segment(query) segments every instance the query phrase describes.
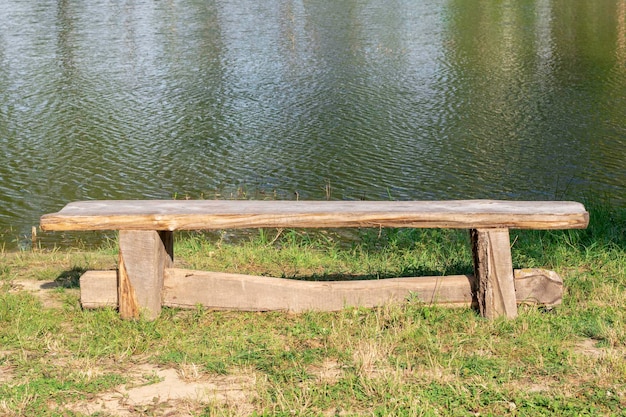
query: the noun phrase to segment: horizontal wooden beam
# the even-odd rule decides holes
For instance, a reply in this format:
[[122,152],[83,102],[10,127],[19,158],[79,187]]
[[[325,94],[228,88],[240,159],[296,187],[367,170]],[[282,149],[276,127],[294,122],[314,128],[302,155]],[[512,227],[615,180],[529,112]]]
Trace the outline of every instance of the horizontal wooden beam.
[[[309,311],[333,311],[348,307],[375,307],[391,302],[403,302],[412,297],[426,304],[442,304],[452,306],[470,306],[476,302],[472,295],[476,279],[471,275],[347,281],[305,281],[214,272],[197,271],[171,268],[166,270],[164,280],[163,305],[182,308],[194,308],[199,304],[208,308],[223,310],[268,311],[276,310],[296,312]],[[541,269],[521,269],[514,272],[517,302],[552,306],[561,303],[563,289],[562,280],[555,272]],[[117,282],[116,271],[88,271],[81,278],[81,302],[84,308],[117,307]]]
[[449,201],[277,201],[203,200],[112,200],[108,201],[86,201],[70,203],[57,213],[47,214],[41,217],[41,228],[46,231],[89,230],[191,230],[276,227],[281,228],[396,227],[433,228],[459,228],[463,229],[484,228],[551,229],[585,228],[588,223],[588,214],[582,204],[574,202],[546,201],[455,200]]

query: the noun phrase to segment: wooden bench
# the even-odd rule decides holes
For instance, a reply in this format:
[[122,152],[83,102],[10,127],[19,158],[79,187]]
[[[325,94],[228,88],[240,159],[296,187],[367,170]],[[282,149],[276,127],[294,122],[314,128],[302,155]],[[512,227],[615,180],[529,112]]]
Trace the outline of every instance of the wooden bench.
[[[517,313],[517,301],[510,247],[509,229],[558,229],[585,228],[588,223],[588,214],[582,204],[573,202],[468,200],[444,201],[310,201],[168,200],[128,200],[124,201],[87,201],[70,203],[57,213],[47,214],[41,217],[41,229],[45,231],[70,231],[119,230],[119,264],[117,274],[117,290],[119,310],[122,317],[131,318],[138,317],[141,311],[149,320],[159,316],[164,297],[164,279],[170,275],[176,275],[173,265],[173,230],[192,230],[255,228],[446,228],[469,229],[474,259],[474,281],[466,287],[477,300],[481,315],[488,318],[500,316],[515,317]],[[260,278],[254,282],[245,277],[221,274],[217,282],[228,286],[236,282],[229,291],[234,292],[254,283],[255,292],[263,294],[272,292],[280,285],[300,297],[301,289],[290,287],[291,283],[277,282],[272,278]],[[352,289],[367,287],[374,291],[392,285],[395,281],[381,280],[368,283],[360,282],[361,287],[347,287],[342,296]],[[319,290],[319,283],[307,283],[302,285],[318,285],[311,288],[310,297],[325,296]],[[183,280],[194,273],[178,271],[179,285],[194,285]],[[268,287],[266,292],[259,290],[265,282]],[[339,281],[332,290],[337,290],[342,285]],[[447,281],[437,279],[438,284]]]

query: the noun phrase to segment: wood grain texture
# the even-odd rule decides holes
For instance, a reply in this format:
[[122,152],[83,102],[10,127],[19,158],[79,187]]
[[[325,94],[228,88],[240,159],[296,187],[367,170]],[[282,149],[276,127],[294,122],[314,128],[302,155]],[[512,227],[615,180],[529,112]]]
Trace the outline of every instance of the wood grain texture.
[[82,307],[86,309],[91,309],[107,307],[118,307],[118,284],[117,271],[113,270],[90,270],[81,275],[80,280],[80,298]]
[[373,280],[318,282],[291,280],[223,273],[196,271],[180,269],[168,269],[165,290],[168,294],[168,306],[187,306],[193,301],[209,308],[252,311],[280,310],[293,312],[314,311],[336,311],[348,307],[372,307],[390,302],[404,301],[411,294],[424,303],[461,304],[470,304],[472,299],[469,282],[467,276],[404,278]]
[[[163,305],[182,308],[194,308],[199,304],[209,308],[257,311],[304,311],[308,309],[318,311],[338,310],[346,306],[365,307],[380,306],[387,302],[404,302],[412,296],[426,304],[436,303],[451,306],[468,306],[476,304],[472,294],[476,277],[463,275],[436,277],[399,278],[381,280],[357,281],[312,282],[255,276],[174,269],[166,270],[164,280]],[[546,305],[551,306],[560,304],[563,292],[563,282],[554,271],[539,269],[515,270],[515,291],[517,303]],[[81,303],[84,308],[117,307],[116,271],[87,271],[81,278]]]
[[120,314],[122,318],[138,318],[142,312],[147,319],[154,319],[160,314],[162,303],[162,295],[164,271],[172,265],[172,242],[171,232],[143,231],[134,231],[122,230],[119,236],[119,245],[118,294]]
[[[119,258],[119,267],[117,271],[117,286],[119,309],[120,316],[125,319],[134,318],[139,318],[140,314],[140,305],[133,285],[132,272],[129,276],[126,266],[126,262],[123,257],[123,253],[120,249]],[[140,279],[134,279],[136,281],[140,281]],[[135,282],[140,285],[139,282]]]
[[47,214],[41,217],[41,228],[46,231],[81,230],[185,230],[251,228],[273,227],[290,228],[370,227],[459,228],[491,228],[554,229],[585,228],[588,223],[588,214],[582,204],[574,202],[534,201],[463,200],[441,201],[282,201],[218,200],[112,200],[108,201],[87,201],[70,203],[57,213]]
[[514,319],[517,315],[517,308],[510,246],[509,229],[472,229],[470,233],[472,242],[472,249],[474,260],[474,269],[477,282],[477,295],[479,310],[483,317],[490,319],[502,316]]
[[517,304],[525,304],[534,305],[539,304],[550,307],[561,304],[563,293],[563,280],[555,271],[535,268],[528,268],[524,269],[518,269],[514,270],[514,279]]

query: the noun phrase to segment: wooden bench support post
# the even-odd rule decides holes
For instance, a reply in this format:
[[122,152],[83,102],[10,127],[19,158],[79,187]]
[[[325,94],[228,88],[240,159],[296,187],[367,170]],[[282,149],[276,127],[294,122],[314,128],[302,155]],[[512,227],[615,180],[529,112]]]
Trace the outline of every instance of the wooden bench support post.
[[162,303],[162,293],[165,268],[171,267],[173,262],[173,232],[163,231],[129,231],[121,230],[119,234],[119,254],[118,287],[119,311],[122,318],[138,318],[142,312],[148,320],[155,319],[160,314]]
[[477,295],[479,310],[482,316],[489,319],[504,315],[509,318],[517,317],[517,307],[510,246],[509,231],[506,227],[501,229],[470,229],[474,262],[475,276],[477,280]]

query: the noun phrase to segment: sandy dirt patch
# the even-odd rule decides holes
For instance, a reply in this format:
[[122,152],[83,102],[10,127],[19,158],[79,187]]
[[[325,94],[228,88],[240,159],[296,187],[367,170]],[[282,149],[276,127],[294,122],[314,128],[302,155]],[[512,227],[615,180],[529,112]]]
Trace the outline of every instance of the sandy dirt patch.
[[574,350],[576,353],[591,357],[595,357],[598,358],[603,357],[610,353],[606,348],[601,348],[597,346],[597,341],[592,339],[586,339],[581,341],[580,341],[575,345]]
[[[62,287],[62,285],[54,281],[24,280],[12,280],[9,292],[14,292],[25,291],[30,293],[37,297],[41,302],[44,308],[61,308],[63,304],[57,295],[53,290]],[[75,294],[79,296],[80,290],[76,288],[67,289],[66,287],[65,292]]]
[[133,376],[131,382],[117,387],[111,391],[99,394],[88,400],[65,405],[63,408],[86,414],[100,413],[123,417],[143,415],[160,416],[193,416],[210,404],[225,406],[238,414],[245,415],[252,413],[256,380],[254,373],[229,375],[210,375],[181,367],[181,369],[163,368],[143,363],[134,367],[127,372]]
[[[208,406],[213,405],[232,410],[235,415],[249,415],[254,411],[253,402],[256,396],[257,376],[252,372],[241,372],[236,374],[220,375],[206,373],[193,364],[182,365],[177,368],[164,368],[149,364],[131,365],[123,371],[129,382],[110,391],[100,393],[86,400],[68,404],[57,404],[58,408],[86,414],[100,413],[106,415],[125,417],[130,416],[189,416],[196,415]],[[12,280],[10,286],[9,292],[29,292],[40,300],[44,308],[60,308],[63,304],[62,297],[54,290],[63,285],[53,281],[25,280]],[[7,365],[0,365],[0,383],[13,383],[15,376],[11,367]],[[79,296],[79,289],[66,289],[63,293],[74,292]],[[89,372],[98,372],[90,368]],[[12,352],[3,352],[7,355]]]

